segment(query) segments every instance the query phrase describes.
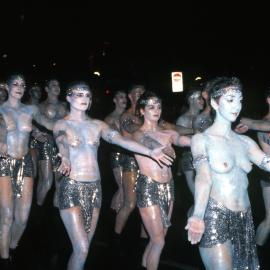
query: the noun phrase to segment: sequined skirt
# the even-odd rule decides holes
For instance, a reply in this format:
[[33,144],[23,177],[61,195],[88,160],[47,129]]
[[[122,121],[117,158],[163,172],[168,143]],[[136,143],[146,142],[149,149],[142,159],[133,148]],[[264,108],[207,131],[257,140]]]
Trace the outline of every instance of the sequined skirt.
[[57,156],[58,152],[58,150],[56,144],[51,140],[47,140],[49,141],[41,142],[37,141],[37,148],[39,152],[39,160],[51,160],[52,162],[53,171],[56,172],[61,162],[61,160],[59,156]]
[[160,208],[162,220],[164,227],[168,228],[171,224],[168,216],[171,203],[174,201],[174,183],[173,179],[166,183],[160,183],[145,175],[139,174],[136,183],[137,205],[140,208],[148,207],[154,205],[158,205]]
[[259,266],[256,248],[254,228],[251,210],[250,206],[246,211],[232,211],[210,197],[206,210],[204,219],[205,225],[205,233],[204,233],[200,243],[200,247],[205,248],[210,248],[216,245],[225,243],[227,241],[231,241],[233,252],[233,269],[241,270],[244,269],[260,269]]
[[111,152],[110,155],[110,162],[112,169],[119,167],[123,166],[122,165],[122,154],[119,152]]
[[130,154],[123,153],[122,156],[122,162],[123,172],[128,171],[135,171],[137,172],[139,170],[137,162],[134,156],[132,155],[128,155]]
[[12,186],[14,196],[20,198],[22,194],[24,182],[24,177],[32,177],[33,175],[33,166],[31,157],[30,153],[28,153],[21,159],[17,159],[10,157],[0,157],[0,177],[7,176],[11,176]]
[[100,180],[95,181],[91,182],[81,182],[71,179],[65,176],[60,180],[60,183],[58,193],[59,209],[61,210],[77,206],[79,206],[81,210],[84,221],[84,226],[87,233],[90,232],[90,229],[93,211],[94,208],[100,208],[101,206],[102,199],[101,184]]
[[179,164],[180,168],[182,172],[186,171],[190,171],[194,170],[193,161],[193,159],[191,151],[184,151],[183,153],[182,151],[181,159],[180,157]]

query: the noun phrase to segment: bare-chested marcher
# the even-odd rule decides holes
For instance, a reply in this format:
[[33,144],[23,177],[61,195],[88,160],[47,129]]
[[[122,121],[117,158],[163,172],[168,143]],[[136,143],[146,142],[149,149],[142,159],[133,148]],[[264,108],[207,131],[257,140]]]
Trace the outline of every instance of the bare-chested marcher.
[[260,269],[257,255],[253,220],[248,192],[248,181],[247,174],[251,171],[253,163],[270,172],[270,157],[265,154],[252,139],[247,136],[237,134],[230,128],[239,115],[242,107],[242,86],[238,78],[232,77],[218,77],[213,80],[210,91],[211,105],[215,113],[214,123],[206,130],[193,136],[191,142],[193,161],[196,170],[195,187],[195,203],[193,215],[188,220],[186,228],[188,232],[188,238],[192,245],[200,242],[199,249],[205,268],[211,270],[238,269]]
[[[115,180],[117,184],[118,188],[117,190],[113,196],[111,203],[111,208],[117,212],[120,210],[123,204],[123,194],[122,173],[121,152],[121,148],[114,146],[113,145],[110,155],[110,161],[114,176]],[[127,97],[125,92],[120,90],[116,91],[113,97],[113,101],[115,105],[115,110],[105,117],[104,121],[112,128],[120,132],[120,117],[125,110],[126,109],[127,101]]]
[[[199,114],[203,108],[204,106],[204,102],[202,96],[201,88],[197,87],[193,87],[191,88],[190,88],[186,95],[186,110],[178,117],[176,121],[176,125],[180,125],[188,128],[192,128],[193,126],[193,121]],[[182,171],[185,175],[186,181],[189,188],[193,196],[194,194],[194,183],[195,173],[194,168],[192,162],[192,156],[191,152],[190,147],[185,148],[187,149],[183,149],[180,160],[179,161],[180,165],[178,169],[178,170]]]
[[0,112],[1,116],[0,123],[0,189],[0,211],[1,215],[0,224],[0,230],[1,234],[0,241],[0,253],[3,264],[7,264],[10,253],[10,249],[14,250],[18,244],[26,226],[31,206],[33,189],[32,166],[31,156],[29,153],[29,139],[32,128],[32,119],[49,129],[53,129],[53,123],[44,117],[36,106],[22,104],[21,101],[25,91],[25,81],[23,75],[12,75],[7,82],[8,100],[0,106]]
[[[117,214],[116,218],[115,227],[115,237],[118,238],[118,241],[126,223],[131,213],[134,209],[136,205],[136,200],[135,183],[137,178],[138,172],[138,167],[137,163],[133,154],[127,152],[123,154],[122,160],[123,174],[122,178],[123,180],[124,201],[122,207]],[[120,127],[122,135],[128,138],[132,138],[132,134],[143,124],[142,120],[136,113],[136,107],[137,101],[142,94],[144,93],[145,89],[143,85],[133,85],[128,92],[128,97],[131,104],[130,108],[123,113],[120,119]],[[193,134],[193,129],[174,125],[163,120],[159,120],[159,126],[164,129],[171,129],[175,130],[182,135],[189,134]],[[141,234],[142,239],[147,237],[147,236],[142,225]]]
[[101,137],[108,142],[153,158],[160,164],[165,164],[170,165],[172,161],[170,157],[163,153],[163,147],[152,150],[125,137],[121,136],[119,132],[109,127],[105,122],[88,117],[86,113],[87,109],[91,107],[92,99],[92,93],[88,85],[82,81],[71,85],[67,92],[67,100],[70,105],[70,113],[63,119],[56,122],[54,129],[54,134],[61,158],[61,164],[58,170],[66,176],[61,177],[58,195],[60,214],[72,243],[73,251],[68,263],[67,270],[81,270],[83,269],[91,241],[94,234],[98,219],[101,205],[101,191],[99,167],[97,161],[97,153]]
[[[59,158],[57,156],[58,151],[51,132],[45,131],[44,135],[46,136],[46,140],[41,141],[38,143],[39,155],[38,177],[37,192],[37,205],[42,205],[43,204],[47,194],[51,187],[54,179],[55,181],[55,185],[56,193],[58,188],[58,180],[60,175],[57,171],[57,167],[59,162]],[[61,92],[59,81],[55,79],[51,79],[46,82],[45,86],[45,90],[47,94],[47,99],[40,104],[40,111],[47,117],[53,121],[56,121],[64,117],[67,113],[67,104],[59,100],[60,90]],[[54,206],[58,207],[57,206],[56,194],[54,198]]]
[[[165,243],[165,238],[167,230],[170,225],[170,220],[173,208],[174,194],[174,185],[171,168],[170,166],[161,166],[156,162],[150,158],[138,154],[134,154],[139,166],[139,174],[136,183],[137,204],[145,227],[148,233],[150,240],[145,249],[142,260],[142,265],[149,270],[156,270],[158,267],[160,256]],[[146,91],[139,99],[137,103],[137,109],[143,119],[143,125],[137,131],[133,133],[133,138],[138,142],[152,149],[163,146],[167,148],[163,150],[174,157],[174,151],[171,144],[179,146],[186,146],[190,145],[190,138],[186,136],[180,136],[175,130],[165,130],[159,126],[158,122],[161,116],[162,108],[161,99],[153,92]]]
[[[45,138],[42,132],[37,129],[34,125],[31,133],[30,140],[30,153],[32,158],[33,166],[33,178],[35,179],[37,175],[38,159],[38,140],[44,140]],[[28,97],[27,104],[32,105],[39,106],[40,100],[42,96],[42,91],[41,87],[37,84],[34,84],[29,88],[28,93]]]

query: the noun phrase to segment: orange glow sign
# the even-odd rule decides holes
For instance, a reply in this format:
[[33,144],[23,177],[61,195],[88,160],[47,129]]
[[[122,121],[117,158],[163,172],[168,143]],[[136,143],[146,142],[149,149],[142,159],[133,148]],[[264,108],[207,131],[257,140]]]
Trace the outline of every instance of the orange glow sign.
[[183,76],[182,72],[176,71],[178,72],[171,72],[172,86],[172,92],[183,92]]

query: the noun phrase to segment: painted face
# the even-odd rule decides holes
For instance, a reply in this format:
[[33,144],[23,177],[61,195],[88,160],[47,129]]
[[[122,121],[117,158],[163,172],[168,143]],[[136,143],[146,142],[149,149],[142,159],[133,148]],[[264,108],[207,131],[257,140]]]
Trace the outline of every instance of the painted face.
[[242,106],[242,99],[243,99],[241,91],[240,91],[236,88],[228,88],[228,90],[224,89],[225,90],[224,94],[220,97],[218,104],[217,110],[216,110],[219,115],[225,119],[231,122],[234,122],[237,118],[241,110]]
[[33,86],[31,89],[30,93],[33,98],[39,100],[41,98],[42,92],[40,87],[38,86]]
[[131,102],[136,104],[141,95],[145,92],[145,91],[144,87],[138,87],[136,88],[135,88],[130,92],[129,97],[131,101]]
[[158,121],[160,118],[162,110],[162,105],[160,99],[159,99],[155,97],[148,99],[146,104],[143,110],[142,111],[143,116],[144,114],[144,119],[147,120]]
[[202,95],[200,91],[196,91],[198,92],[193,93],[189,98],[190,105],[193,106],[194,106],[200,110],[202,110],[204,105],[204,101],[202,97]]
[[9,90],[9,96],[17,99],[21,99],[23,96],[26,88],[24,79],[23,79],[19,77],[15,79],[11,82],[11,83],[8,88]]
[[90,91],[81,88],[77,88],[72,90],[72,94],[69,96],[68,100],[70,104],[71,108],[73,108],[80,111],[85,111],[91,107],[92,100],[92,96],[90,92]]
[[116,94],[114,98],[114,100],[116,107],[119,107],[125,109],[127,104],[127,97],[125,93],[121,92],[120,92]]
[[49,94],[52,94],[57,96],[59,95],[61,90],[60,89],[60,85],[58,81],[56,80],[51,80],[49,84],[49,87],[46,88]]
[[0,87],[0,103],[4,103],[2,102],[6,101],[8,93],[7,92],[5,89]]

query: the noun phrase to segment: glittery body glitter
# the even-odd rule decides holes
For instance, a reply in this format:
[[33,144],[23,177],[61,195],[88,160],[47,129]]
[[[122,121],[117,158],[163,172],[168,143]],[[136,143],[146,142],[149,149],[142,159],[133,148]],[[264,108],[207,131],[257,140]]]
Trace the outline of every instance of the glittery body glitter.
[[170,221],[168,217],[170,205],[174,200],[174,183],[173,179],[166,183],[160,183],[154,180],[150,177],[140,174],[139,175],[136,183],[137,205],[139,208],[148,207],[154,205],[158,205],[160,208],[162,220],[163,224],[165,228],[169,227],[171,225]]
[[201,240],[200,245],[201,248],[210,248],[217,245],[225,243],[227,241],[231,241],[232,247],[233,270],[253,269],[251,270],[260,269],[256,249],[254,228],[251,210],[250,207],[244,211],[232,211],[210,197],[206,210],[204,218],[205,226],[205,231]]
[[7,157],[0,157],[0,177],[9,176],[11,177],[12,185],[13,192],[14,196],[20,198],[22,194],[24,182],[24,177],[32,177],[33,175],[33,166],[31,156],[29,153],[26,155],[21,159],[16,159],[9,156]]
[[100,180],[94,181],[82,182],[71,179],[65,176],[61,179],[58,193],[59,205],[59,209],[61,210],[77,206],[79,206],[81,210],[84,221],[84,225],[86,233],[90,232],[90,229],[93,211],[94,208],[101,208],[102,197],[101,186]]

